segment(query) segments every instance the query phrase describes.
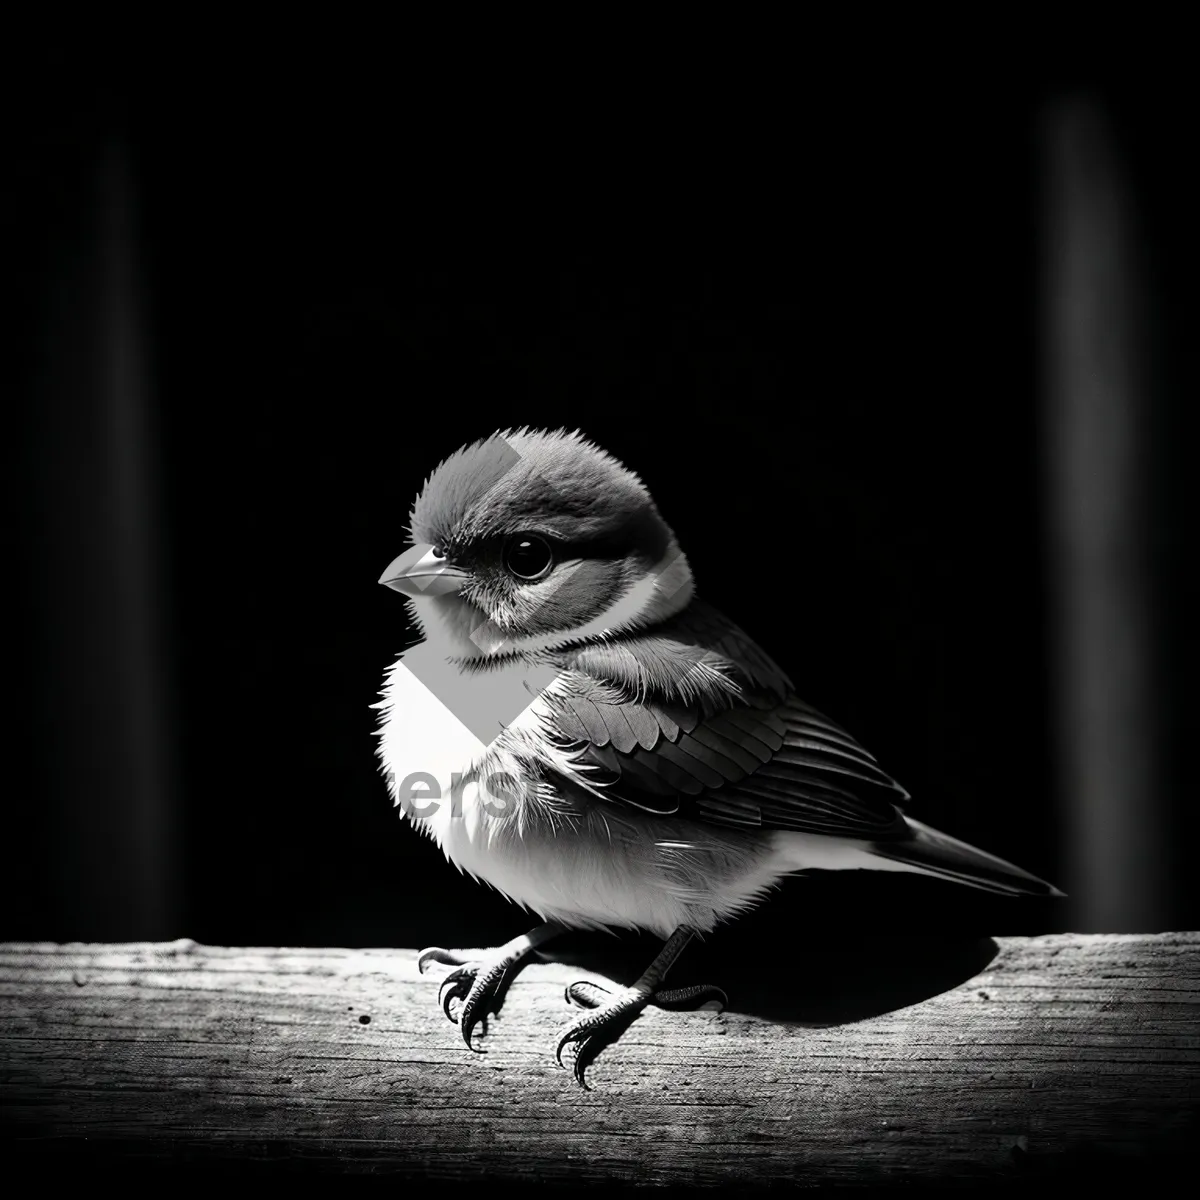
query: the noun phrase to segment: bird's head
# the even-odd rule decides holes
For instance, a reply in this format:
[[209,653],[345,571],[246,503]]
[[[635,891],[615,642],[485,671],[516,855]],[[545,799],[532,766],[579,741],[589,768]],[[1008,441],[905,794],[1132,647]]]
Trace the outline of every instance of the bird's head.
[[554,648],[656,623],[681,610],[692,597],[693,581],[686,559],[640,478],[579,433],[522,430],[500,432],[456,451],[430,475],[410,514],[411,547],[390,564],[379,581],[407,596],[427,641],[444,645],[449,658],[476,659]]

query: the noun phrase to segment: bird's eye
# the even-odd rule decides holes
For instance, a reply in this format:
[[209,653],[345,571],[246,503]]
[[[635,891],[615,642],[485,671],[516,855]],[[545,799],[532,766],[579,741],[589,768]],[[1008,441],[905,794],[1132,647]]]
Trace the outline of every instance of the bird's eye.
[[508,570],[519,579],[527,581],[539,579],[545,576],[553,565],[553,553],[549,544],[541,538],[535,535],[519,534],[509,539],[504,552],[504,563]]
[[432,546],[432,553],[433,557],[440,560],[446,557],[444,548],[440,544]]

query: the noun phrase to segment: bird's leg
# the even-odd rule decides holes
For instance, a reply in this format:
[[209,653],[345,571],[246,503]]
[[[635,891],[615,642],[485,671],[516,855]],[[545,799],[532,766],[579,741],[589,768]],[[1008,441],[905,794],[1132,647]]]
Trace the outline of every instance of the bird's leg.
[[634,984],[615,993],[589,981],[579,981],[568,986],[565,993],[568,1001],[594,1010],[576,1019],[562,1034],[556,1049],[556,1060],[563,1067],[562,1054],[568,1043],[577,1043],[573,1073],[578,1083],[586,1089],[585,1068],[606,1044],[610,1044],[648,1003],[669,1007],[700,1007],[704,1004],[727,1005],[727,997],[718,987],[695,986],[672,990],[660,989],[659,985],[695,934],[689,927],[681,926],[670,938],[648,968]]
[[[550,922],[537,927],[476,960],[469,960],[454,952],[437,947],[425,949],[418,958],[418,971],[423,974],[428,963],[436,962],[456,967],[442,981],[439,998],[447,1018],[459,1024],[466,1045],[473,1050],[483,1051],[471,1043],[471,1032],[488,1011],[494,1011],[516,968],[542,945],[564,932],[563,926]],[[456,1015],[452,1010],[451,1004],[456,1000],[462,1001]]]

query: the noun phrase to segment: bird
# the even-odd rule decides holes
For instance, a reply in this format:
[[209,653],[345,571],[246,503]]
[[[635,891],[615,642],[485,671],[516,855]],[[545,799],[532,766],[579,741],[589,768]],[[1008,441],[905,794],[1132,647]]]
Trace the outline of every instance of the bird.
[[559,1066],[572,1046],[574,1078],[587,1089],[585,1066],[648,1005],[721,1007],[729,1001],[717,986],[665,989],[664,978],[691,941],[755,908],[787,877],[815,870],[867,870],[918,873],[1005,895],[1063,896],[1057,888],[1012,864],[938,831],[908,815],[910,795],[848,731],[800,698],[785,670],[731,619],[699,597],[690,563],[642,479],[579,430],[520,427],[494,432],[451,453],[429,474],[409,512],[406,547],[378,580],[404,597],[417,638],[386,671],[378,703],[377,754],[394,806],[462,872],[492,887],[541,919],[531,931],[473,958],[435,946],[418,956],[422,974],[433,962],[452,968],[442,981],[440,1004],[471,1050],[473,1032],[518,970],[548,942],[570,930],[631,930],[662,938],[662,950],[633,985],[612,990],[583,980],[566,988],[566,999],[585,1010],[560,1032],[554,1053]]

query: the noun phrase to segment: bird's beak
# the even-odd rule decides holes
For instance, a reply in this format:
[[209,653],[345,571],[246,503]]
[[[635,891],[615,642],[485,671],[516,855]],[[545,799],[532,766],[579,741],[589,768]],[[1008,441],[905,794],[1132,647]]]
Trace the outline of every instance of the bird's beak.
[[432,545],[418,544],[409,549],[393,561],[381,575],[379,582],[398,592],[413,596],[433,596],[458,592],[467,578],[466,573],[448,564],[444,558],[436,557]]

